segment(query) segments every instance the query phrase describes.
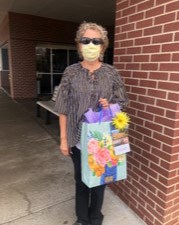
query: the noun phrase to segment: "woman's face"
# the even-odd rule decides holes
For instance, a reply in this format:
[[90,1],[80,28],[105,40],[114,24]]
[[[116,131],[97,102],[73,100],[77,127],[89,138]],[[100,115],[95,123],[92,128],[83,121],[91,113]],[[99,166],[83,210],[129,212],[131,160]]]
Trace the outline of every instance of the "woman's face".
[[102,42],[101,35],[98,31],[89,29],[89,30],[86,31],[80,41],[79,47],[84,59],[84,60],[89,61],[93,61],[98,60],[102,49]]

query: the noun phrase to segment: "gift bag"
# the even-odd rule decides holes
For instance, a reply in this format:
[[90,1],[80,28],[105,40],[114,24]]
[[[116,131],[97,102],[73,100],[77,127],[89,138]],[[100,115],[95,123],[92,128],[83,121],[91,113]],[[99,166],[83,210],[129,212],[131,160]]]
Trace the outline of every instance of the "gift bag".
[[[121,151],[119,150],[115,152],[113,141],[115,140],[119,140],[120,137],[116,138],[116,132],[110,121],[106,122],[88,123],[84,122],[82,125],[81,140],[81,154],[82,180],[89,188],[93,187],[114,182],[119,180],[126,179],[127,175],[126,160],[126,156],[125,151]],[[122,146],[124,144],[119,141],[116,143],[116,147]],[[120,133],[122,138],[125,138],[125,132]],[[119,136],[120,131],[117,135]]]

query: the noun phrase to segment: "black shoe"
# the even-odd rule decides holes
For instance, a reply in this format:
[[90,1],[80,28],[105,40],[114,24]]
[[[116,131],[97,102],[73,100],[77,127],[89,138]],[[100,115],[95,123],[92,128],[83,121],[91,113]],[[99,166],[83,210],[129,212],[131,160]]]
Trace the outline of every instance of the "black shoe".
[[91,218],[90,225],[102,225],[103,219],[104,217],[101,213],[101,217],[98,219],[92,219]]

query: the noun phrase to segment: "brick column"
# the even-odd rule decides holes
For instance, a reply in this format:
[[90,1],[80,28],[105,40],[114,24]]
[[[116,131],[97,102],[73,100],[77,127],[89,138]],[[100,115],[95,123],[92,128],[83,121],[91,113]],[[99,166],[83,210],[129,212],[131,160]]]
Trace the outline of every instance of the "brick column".
[[11,94],[12,98],[18,99],[19,98],[23,99],[24,98],[35,98],[37,94],[36,93],[36,67],[35,48],[35,44],[34,42],[29,40],[25,40],[11,39],[9,44],[10,74],[11,90]]
[[128,179],[110,186],[124,202],[125,201],[148,225],[179,225],[179,10],[179,0],[172,0],[116,0],[116,7],[115,42],[114,57],[114,64],[119,70],[124,80],[129,94],[130,102],[128,110],[132,120],[130,127],[130,139],[132,152],[128,154]]

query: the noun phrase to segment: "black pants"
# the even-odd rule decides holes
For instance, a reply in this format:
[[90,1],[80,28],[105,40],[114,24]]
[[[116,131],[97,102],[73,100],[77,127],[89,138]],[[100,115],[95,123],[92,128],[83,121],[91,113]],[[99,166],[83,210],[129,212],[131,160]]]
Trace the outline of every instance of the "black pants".
[[81,152],[78,148],[74,147],[70,150],[72,150],[71,158],[72,158],[74,165],[74,173],[76,184],[76,194],[75,198],[76,202],[76,214],[78,221],[84,225],[89,225],[87,224],[96,225],[100,225],[102,224],[103,216],[101,212],[101,210],[103,202],[104,195],[105,185],[98,186],[93,188],[88,188],[81,180]]

